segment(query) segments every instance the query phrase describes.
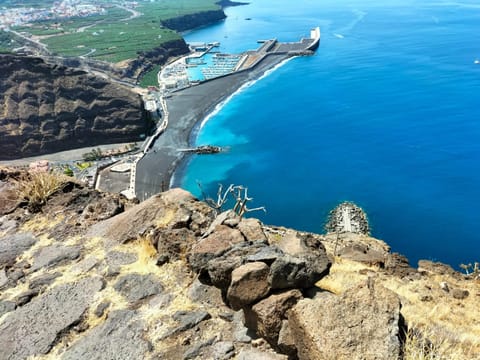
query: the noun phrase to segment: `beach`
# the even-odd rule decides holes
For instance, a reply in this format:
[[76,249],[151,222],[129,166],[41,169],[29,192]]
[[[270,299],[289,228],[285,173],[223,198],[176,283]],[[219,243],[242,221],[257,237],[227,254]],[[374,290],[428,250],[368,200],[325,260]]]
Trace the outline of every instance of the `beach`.
[[151,150],[137,163],[135,189],[137,198],[143,200],[161,191],[169,188],[172,177],[178,168],[182,168],[182,164],[188,160],[189,156],[178,150],[191,146],[197,129],[205,118],[219,105],[245,85],[258,79],[269,70],[280,64],[292,56],[285,54],[270,54],[254,67],[247,70],[207,81],[173,93],[166,100],[169,116],[169,124],[167,129],[156,141]]

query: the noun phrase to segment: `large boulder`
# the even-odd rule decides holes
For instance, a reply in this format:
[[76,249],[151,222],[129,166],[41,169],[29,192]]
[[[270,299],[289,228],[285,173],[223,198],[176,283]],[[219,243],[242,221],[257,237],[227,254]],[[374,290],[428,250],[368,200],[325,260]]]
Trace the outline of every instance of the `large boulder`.
[[339,256],[345,259],[352,260],[358,262],[364,263],[370,266],[375,266],[384,267],[386,254],[383,252],[372,249],[367,246],[363,244],[353,244],[345,247],[339,250],[338,255]]
[[91,227],[87,235],[92,237],[97,236],[103,237],[118,243],[124,243],[136,239],[140,236],[154,235],[157,229],[173,229],[188,228],[195,232],[196,234],[206,230],[213,219],[214,211],[204,203],[199,201],[186,191],[177,188],[154,196],[141,203],[114,217],[101,222]]
[[282,327],[282,323],[287,317],[288,312],[297,302],[303,298],[302,293],[298,290],[290,290],[275,294],[273,294],[257,303],[250,308],[244,308],[246,326],[254,330],[256,334],[264,338],[275,348],[277,346],[279,334]]
[[283,256],[283,253],[278,249],[272,246],[269,246],[262,242],[243,242],[235,245],[222,255],[209,261],[207,265],[208,280],[215,286],[221,289],[225,294],[231,282],[231,274],[233,270],[248,262],[263,262],[269,265],[279,257]]
[[312,360],[316,359],[335,360],[359,359],[372,360],[395,360],[399,359],[401,349],[399,336],[401,329],[400,300],[396,294],[370,280],[365,283],[350,289],[340,296],[320,297],[314,300],[306,299],[300,301],[290,310],[289,321],[290,329],[298,351],[299,360]]
[[250,218],[242,218],[242,220],[238,223],[237,227],[245,237],[249,241],[256,241],[267,242],[267,238],[262,228],[262,224],[258,219]]
[[194,270],[200,272],[208,267],[208,262],[214,258],[220,256],[225,252],[236,244],[246,241],[240,231],[224,225],[218,225],[212,233],[205,238],[200,240],[198,243],[193,246],[189,259],[190,264]]
[[269,268],[264,262],[253,262],[252,263],[248,263],[237,268],[232,272],[232,281],[227,293],[227,298],[231,307],[235,310],[239,310],[245,306],[253,303],[266,296],[270,290],[270,287],[268,282]]
[[301,255],[293,256],[287,255],[277,258],[272,264],[269,279],[272,289],[306,288],[312,287],[318,281],[323,277],[328,274],[331,263],[325,252],[314,255],[305,253]]

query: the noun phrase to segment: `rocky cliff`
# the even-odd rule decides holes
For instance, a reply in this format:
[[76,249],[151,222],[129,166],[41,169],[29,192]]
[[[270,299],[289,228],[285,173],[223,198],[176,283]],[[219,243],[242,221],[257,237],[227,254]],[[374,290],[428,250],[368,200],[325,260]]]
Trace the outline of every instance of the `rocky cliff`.
[[42,192],[34,185],[52,174],[36,175],[0,170],[0,359],[23,359],[31,357],[46,359],[239,359],[247,360],[285,359],[478,359],[479,350],[478,301],[480,286],[477,274],[465,276],[442,264],[423,261],[414,269],[403,256],[391,253],[384,242],[367,236],[350,233],[319,235],[266,225],[255,219],[241,218],[231,211],[219,213],[183,190],[174,189],[137,204],[117,195],[92,191],[68,180],[40,182],[54,185]]
[[213,10],[209,11],[205,11],[193,14],[176,17],[162,21],[163,26],[167,27],[180,32],[192,29],[209,24],[225,19],[226,17],[225,13],[221,10]]
[[179,40],[173,40],[165,43],[161,46],[150,50],[139,53],[137,58],[131,61],[125,70],[123,75],[138,80],[147,71],[156,65],[164,65],[170,57],[172,57],[187,54],[189,50],[188,46],[183,39]]
[[125,87],[91,75],[79,70],[47,64],[42,59],[2,54],[0,59],[0,135],[2,139],[0,143],[0,159],[12,159],[87,146],[110,143],[136,141],[149,129],[141,98]]

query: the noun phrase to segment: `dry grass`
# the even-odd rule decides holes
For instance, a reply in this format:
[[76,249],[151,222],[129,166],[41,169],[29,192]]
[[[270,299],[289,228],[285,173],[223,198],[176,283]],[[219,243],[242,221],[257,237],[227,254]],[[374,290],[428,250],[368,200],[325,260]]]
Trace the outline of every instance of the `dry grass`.
[[[401,279],[390,275],[386,275],[377,269],[358,262],[336,258],[329,275],[319,281],[316,285],[321,288],[339,294],[364,281],[370,276],[375,278],[376,283],[380,284],[396,293],[400,298],[402,305],[401,312],[410,328],[417,329],[407,334],[406,351],[405,360],[480,360],[480,307],[478,302],[480,298],[480,284],[475,281],[458,280],[446,275],[429,274],[414,280]],[[454,298],[450,292],[443,291],[440,286],[440,282],[448,282],[450,289],[457,288],[468,290],[470,296],[461,300]]]
[[157,228],[163,228],[167,227],[170,223],[175,217],[176,213],[176,210],[169,208],[167,210],[166,208],[166,212],[162,218],[157,219],[156,224],[155,224]]
[[376,274],[377,268],[369,266],[365,264],[349,260],[336,257],[328,275],[315,284],[318,288],[329,291],[338,295],[343,293],[346,290],[368,279],[370,274]]
[[433,327],[426,327],[418,328],[411,325],[406,334],[404,348],[404,355],[403,360],[458,360],[479,359],[480,357],[475,346],[466,344],[459,341],[454,334],[437,329]]
[[33,210],[38,210],[41,206],[45,204],[49,196],[60,189],[67,181],[71,181],[71,179],[61,174],[50,172],[30,172],[23,175],[19,179],[15,181],[15,187],[17,195],[20,200],[28,202],[29,207]]
[[27,221],[21,226],[20,230],[26,232],[34,232],[32,233],[40,232],[46,230],[52,229],[60,223],[65,220],[64,214],[60,213],[54,216],[54,217],[41,214],[36,214],[32,219]]

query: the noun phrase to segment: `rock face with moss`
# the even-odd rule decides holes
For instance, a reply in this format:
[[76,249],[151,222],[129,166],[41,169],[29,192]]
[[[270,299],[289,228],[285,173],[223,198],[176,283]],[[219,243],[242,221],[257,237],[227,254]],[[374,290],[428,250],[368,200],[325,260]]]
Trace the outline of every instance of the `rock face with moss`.
[[136,141],[148,131],[149,123],[140,97],[125,87],[91,75],[79,70],[46,64],[42,59],[4,54],[0,56],[0,135],[2,139],[0,143],[0,158],[4,160],[43,154],[75,148],[110,143]]
[[365,235],[350,233],[320,235],[264,225],[259,220],[240,218],[231,211],[219,214],[184,190],[174,189],[137,204],[115,194],[100,193],[64,179],[50,191],[43,191],[44,199],[31,207],[28,192],[16,191],[24,176],[19,172],[0,170],[0,359],[21,359],[44,356],[48,359],[143,359],[147,358],[182,359],[372,359],[416,359],[425,357],[457,359],[477,359],[479,334],[477,313],[480,290],[477,275],[465,276],[444,265],[422,261],[418,270],[410,267],[406,258],[389,252],[388,244]]

